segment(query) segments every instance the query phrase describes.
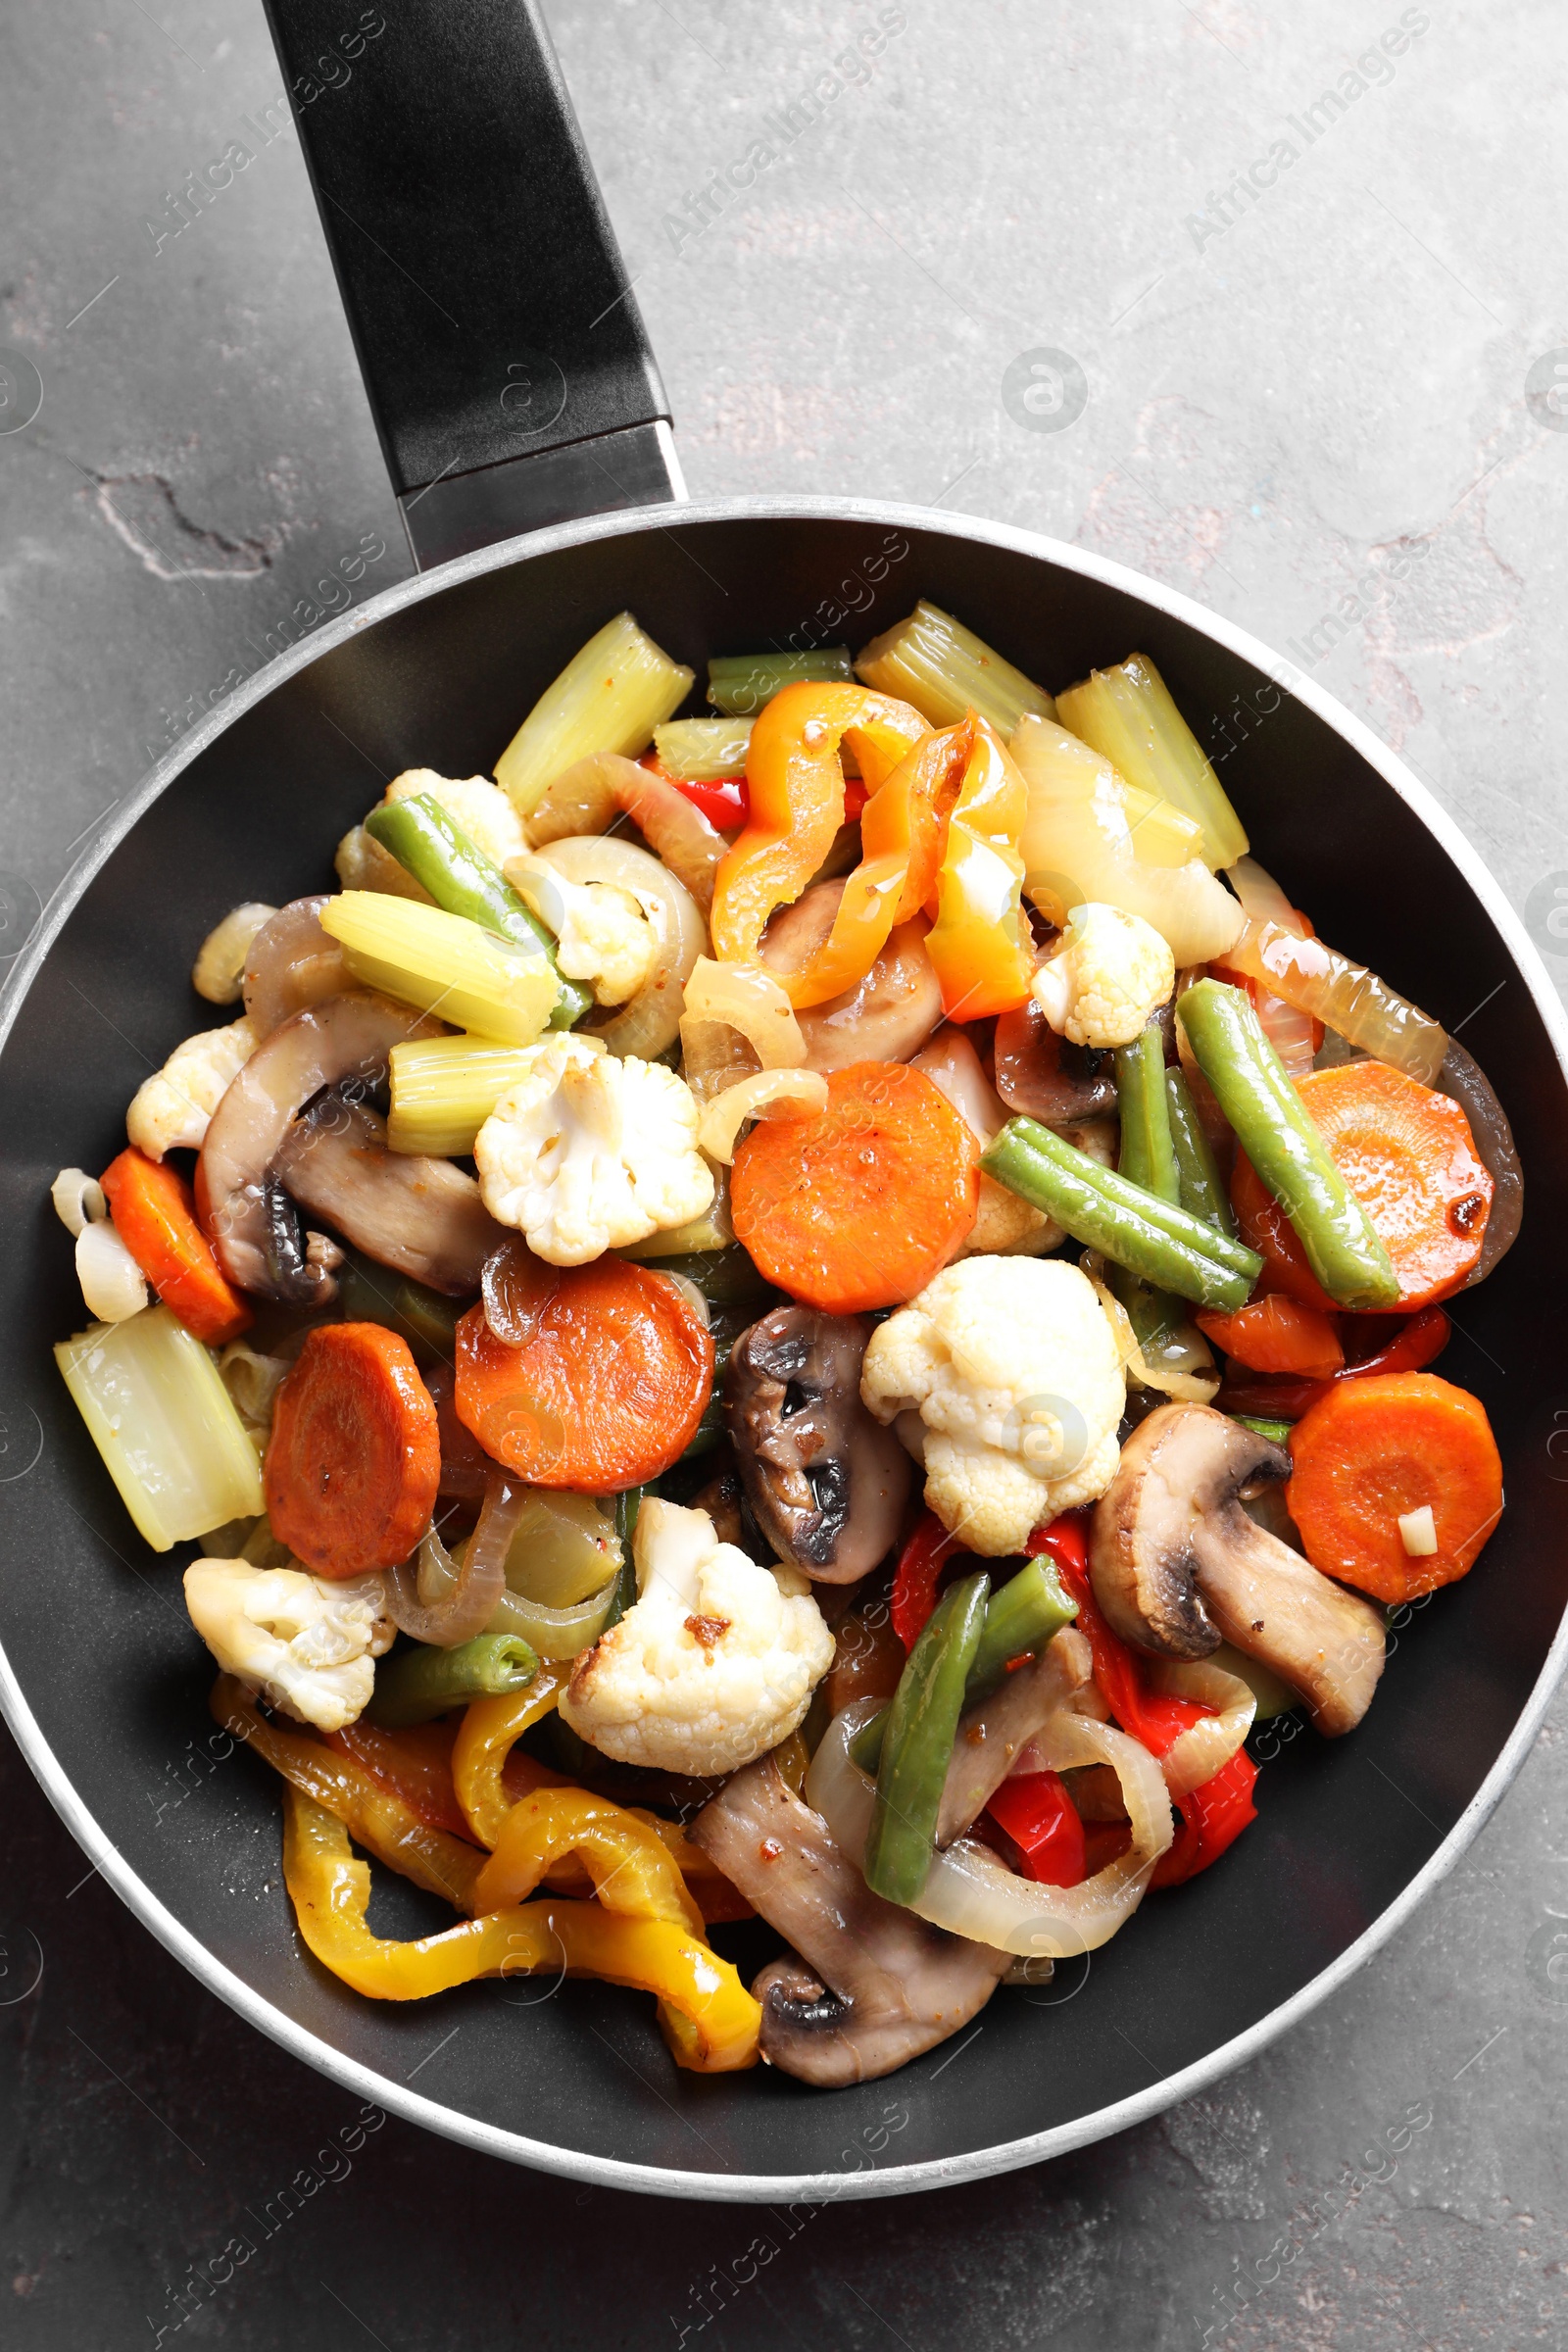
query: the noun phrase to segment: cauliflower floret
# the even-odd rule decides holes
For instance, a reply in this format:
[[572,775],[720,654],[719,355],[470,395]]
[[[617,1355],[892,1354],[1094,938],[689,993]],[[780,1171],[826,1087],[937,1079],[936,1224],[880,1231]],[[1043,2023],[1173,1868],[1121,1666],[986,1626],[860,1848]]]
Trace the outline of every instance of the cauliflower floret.
[[508,859],[521,856],[527,847],[524,827],[505,790],[488,778],[450,779],[428,769],[406,770],[389,783],[384,799],[390,802],[416,795],[428,795],[439,803],[468,839],[498,866],[504,866]]
[[1144,918],[1105,904],[1090,903],[1072,909],[1059,950],[1037,971],[1032,992],[1054,1029],[1076,1045],[1103,1049],[1129,1044],[1140,1034],[1152,1012],[1170,998],[1175,978],[1174,956],[1165,939]]
[[375,1659],[389,1648],[397,1632],[385,1608],[385,1579],[373,1574],[348,1580],[325,1580],[297,1569],[263,1569],[239,1558],[201,1558],[189,1565],[184,1576],[185,1600],[193,1625],[220,1666],[281,1710],[327,1733],[354,1722],[372,1695]]
[[558,872],[545,858],[530,858],[514,860],[507,877],[557,938],[557,962],[564,976],[590,984],[597,1003],[607,1007],[625,1004],[645,987],[657,961],[658,938],[636,897],[618,885],[593,881],[578,883]]
[[1068,1261],[975,1256],[951,1265],[873,1333],[862,1366],[862,1400],[884,1423],[894,1424],[926,1468],[925,1499],[947,1529],[982,1557],[1019,1552],[1034,1528],[1103,1494],[1116,1470],[1125,1383],[1114,1339],[1089,1279]]
[[559,1710],[571,1729],[602,1752],[625,1763],[700,1776],[727,1775],[766,1753],[801,1724],[815,1687],[832,1662],[835,1644],[803,1574],[789,1566],[760,1567],[731,1544],[719,1543],[710,1514],[648,1497],[642,1504],[632,1541],[640,1598],[577,1664]]
[[130,1143],[156,1161],[172,1148],[200,1149],[213,1113],[232,1081],[260,1042],[249,1017],[243,1017],[224,1027],[190,1036],[172,1051],[162,1070],[143,1082],[127,1109],[126,1132]]
[[1065,1237],[1062,1229],[1050,1218],[982,1171],[976,1219],[957,1253],[959,1259],[980,1255],[1041,1255],[1056,1247]]
[[697,1148],[699,1111],[686,1082],[663,1065],[611,1055],[570,1035],[557,1035],[527,1051],[527,1073],[500,1101],[479,1131],[473,1148],[484,1204],[499,1222],[521,1231],[535,1253],[556,1265],[575,1265],[704,1214],[714,1197],[714,1175]]

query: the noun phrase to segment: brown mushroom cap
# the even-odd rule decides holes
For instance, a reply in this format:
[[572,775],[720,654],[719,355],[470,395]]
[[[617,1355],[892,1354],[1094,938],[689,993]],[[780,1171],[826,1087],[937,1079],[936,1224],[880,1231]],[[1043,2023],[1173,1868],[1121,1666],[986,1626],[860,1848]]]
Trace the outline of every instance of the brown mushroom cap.
[[1249,1517],[1238,1498],[1244,1487],[1286,1476],[1291,1462],[1282,1448],[1207,1405],[1165,1404],[1148,1416],[1127,1439],[1113,1483],[1094,1510],[1090,1563],[1096,1599],[1113,1631],[1140,1650],[1187,1660],[1206,1656],[1224,1640],[1266,1664],[1302,1694],[1319,1729],[1332,1736],[1354,1728],[1369,1704],[1384,1663],[1385,1634],[1381,1612],[1329,1579]]
[[330,1092],[319,1099],[290,1129],[275,1162],[275,1172],[295,1201],[325,1220],[373,1260],[449,1296],[464,1298],[477,1290],[487,1257],[515,1238],[496,1223],[484,1206],[476,1181],[447,1159],[388,1151],[385,1120],[364,1103]]
[[[864,1060],[907,1061],[942,1020],[942,991],[924,945],[926,922],[918,917],[896,927],[868,972],[857,985],[819,1005],[802,1010],[798,1017],[807,1048],[806,1067],[824,1075]],[[761,959],[769,970],[786,973],[801,969],[831,932],[845,886],[842,879],[819,882],[771,917],[762,943]]]

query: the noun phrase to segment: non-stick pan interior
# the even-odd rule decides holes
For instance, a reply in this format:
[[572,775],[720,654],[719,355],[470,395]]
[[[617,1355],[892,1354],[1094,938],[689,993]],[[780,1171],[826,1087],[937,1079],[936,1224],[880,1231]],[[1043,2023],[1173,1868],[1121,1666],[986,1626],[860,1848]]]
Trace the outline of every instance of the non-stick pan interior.
[[[1,1261],[0,1638],[44,1737],[80,1797],[144,1885],[212,1955],[296,2026],[385,2079],[534,2144],[687,2176],[794,2176],[963,2159],[1096,2113],[1203,2059],[1301,1989],[1366,1931],[1435,1852],[1493,1766],[1538,1677],[1565,1601],[1568,1493],[1547,1441],[1568,1419],[1550,1243],[1568,1215],[1564,1081],[1531,995],[1474,892],[1419,819],[1340,735],[1230,651],[1121,590],[937,525],[757,517],[625,527],[465,581],[383,618],[294,675],[206,749],[144,815],[84,892],[23,1004],[0,1061],[6,1250]],[[176,1040],[215,1019],[188,987],[195,947],[230,904],[330,887],[332,846],[401,768],[485,773],[535,696],[594,628],[623,606],[700,675],[708,654],[773,643],[861,643],[925,595],[957,612],[1029,673],[1055,687],[1137,647],[1152,656],[1220,767],[1260,857],[1326,935],[1462,1033],[1510,1111],[1528,1174],[1524,1238],[1493,1281],[1458,1302],[1446,1372],[1484,1398],[1505,1456],[1508,1511],[1475,1574],[1411,1616],[1364,1727],[1339,1743],[1302,1733],[1261,1770],[1258,1825],[1209,1877],[1149,1900],[1128,1932],[1048,1988],[998,1992],[973,2037],[859,2089],[818,2094],[769,2071],[706,2082],[673,2069],[645,1997],[589,1984],[491,1983],[406,2007],[358,1999],[303,1953],[280,1882],[278,1788],[270,1771],[218,1736],[205,1707],[213,1667],[184,1620],[177,1555],[156,1557],[139,1543],[55,1372],[50,1346],[84,1322],[68,1245],[46,1199],[58,1167],[100,1168],[122,1143],[125,1102]],[[371,1919],[390,1934],[425,1932],[450,1917],[381,1872]],[[753,1928],[714,1937],[751,1966],[762,1947]]]

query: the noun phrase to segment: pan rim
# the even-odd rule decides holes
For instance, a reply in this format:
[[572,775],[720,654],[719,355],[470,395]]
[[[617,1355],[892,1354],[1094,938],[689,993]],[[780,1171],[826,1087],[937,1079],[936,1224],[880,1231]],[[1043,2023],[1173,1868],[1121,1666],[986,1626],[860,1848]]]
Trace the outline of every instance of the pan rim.
[[[414,2092],[286,2017],[186,1930],[122,1856],[86,1806],[42,1733],[3,1648],[0,1652],[0,1708],[29,1767],[74,1837],[129,1910],[200,1983],[292,2056],[391,2113],[485,2154],[594,2185],[714,2203],[832,2202],[915,2193],[993,2176],[1064,2154],[1149,2120],[1250,2061],[1343,1986],[1398,1930],[1465,1853],[1520,1770],[1568,1663],[1567,1611],[1529,1696],[1479,1789],[1432,1856],[1354,1942],[1309,1982],[1241,2034],[1175,2074],[1071,2122],[963,2155],[866,2171],[751,2174],[682,2172],[566,2149],[489,2124]],[[692,523],[783,520],[864,523],[932,532],[1025,556],[1125,593],[1246,660],[1335,730],[1407,805],[1471,886],[1526,984],[1568,1081],[1568,1012],[1520,919],[1475,848],[1403,760],[1296,663],[1284,661],[1244,628],[1149,576],[1069,544],[987,519],[899,502],[761,495],[619,511],[506,540],[392,585],[258,670],[184,737],[106,819],[56,886],[0,994],[0,1051],[58,933],[100,868],[167,787],[223,732],[287,679],[384,618],[467,580],[595,540]]]

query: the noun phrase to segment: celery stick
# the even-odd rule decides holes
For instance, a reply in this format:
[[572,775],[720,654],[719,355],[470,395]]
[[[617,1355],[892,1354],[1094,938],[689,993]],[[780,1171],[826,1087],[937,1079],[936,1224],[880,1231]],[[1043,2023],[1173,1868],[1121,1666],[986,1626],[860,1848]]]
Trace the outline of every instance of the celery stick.
[[1026,712],[1053,719],[1055,713],[1053,698],[953,616],[923,598],[906,618],[865,646],[856,661],[856,673],[865,684],[909,703],[936,727],[953,726],[972,709],[1006,740]]
[[655,727],[654,744],[661,764],[668,774],[683,781],[708,781],[738,776],[745,771],[752,727],[750,718],[677,719]]
[[152,1548],[162,1551],[238,1518],[256,1518],[265,1507],[257,1453],[208,1349],[163,1305],[148,1308],[114,1326],[95,1325],[54,1348],[61,1374],[138,1530]]
[[849,682],[852,674],[849,648],[837,646],[808,653],[762,652],[758,654],[713,657],[709,663],[708,701],[712,708],[728,715],[753,717],[786,685],[803,681]]
[[1194,858],[1205,859],[1207,847],[1205,832],[1198,820],[1169,801],[1124,783],[1124,800],[1134,852],[1144,863],[1161,867],[1179,867]]
[[320,914],[321,926],[342,943],[351,970],[369,986],[493,1040],[520,1048],[541,1036],[559,996],[560,978],[543,948],[531,940],[523,944],[502,940],[465,917],[411,901],[369,892],[345,892],[329,900]]
[[673,662],[625,611],[599,629],[540,698],[495,764],[494,775],[525,819],[550,783],[574,762],[600,751],[635,757],[649,746],[655,726],[669,718],[692,688],[694,671]]
[[471,1152],[477,1132],[504,1094],[520,1080],[527,1067],[527,1049],[496,1044],[479,1037],[456,1036],[411,1041],[393,1047],[390,1058],[391,1104],[387,1140],[393,1152],[448,1157]]
[[1167,800],[1199,820],[1206,840],[1205,861],[1214,868],[1228,866],[1247,853],[1248,839],[1212,766],[1189,729],[1152,662],[1136,653],[1111,669],[1095,672],[1057,697],[1059,722],[1108,760],[1128,785]]

